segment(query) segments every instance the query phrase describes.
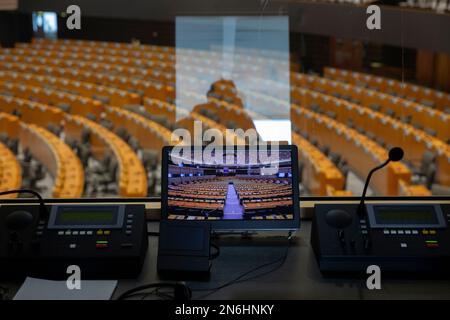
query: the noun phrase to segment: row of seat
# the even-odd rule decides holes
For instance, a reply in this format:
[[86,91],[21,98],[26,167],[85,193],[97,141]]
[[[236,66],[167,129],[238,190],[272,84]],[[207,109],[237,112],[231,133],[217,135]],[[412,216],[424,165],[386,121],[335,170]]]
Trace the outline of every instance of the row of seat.
[[[126,44],[119,44],[120,48],[103,47],[90,44],[78,43],[74,45],[64,40],[44,41],[41,43],[36,39],[31,43],[17,43],[15,48],[40,50],[57,52],[65,54],[70,53],[77,53],[88,56],[91,55],[100,56],[107,55],[120,62],[139,66],[143,64],[143,60],[150,61],[151,67],[156,62],[160,64],[167,70],[175,70],[175,63],[179,65],[193,65],[198,66],[209,65],[213,65],[220,69],[223,67],[223,60],[227,53],[224,54],[220,48],[217,50],[199,50],[184,48],[163,47],[159,46],[134,45],[130,47]],[[281,69],[289,68],[289,62],[286,55],[280,54],[275,51],[255,50],[239,48],[231,54],[234,60],[241,70],[251,72],[258,71],[260,66],[275,66]],[[161,50],[167,50],[163,53]]]
[[295,94],[298,92],[295,87],[306,88],[324,93],[325,94],[340,97],[365,107],[368,107],[376,111],[379,111],[387,115],[394,116],[405,122],[414,124],[418,128],[424,128],[428,131],[434,131],[437,137],[444,141],[450,138],[450,115],[438,110],[413,102],[376,91],[341,82],[315,76],[298,73],[294,79],[292,89],[292,96],[295,101]]
[[32,48],[38,50],[44,50],[68,52],[80,53],[96,55],[110,55],[119,58],[136,58],[148,60],[175,62],[175,55],[172,53],[160,51],[161,46],[156,46],[157,50],[153,51],[154,50],[135,50],[136,46],[129,48],[115,48],[80,44],[75,46],[71,44],[63,43],[64,40],[59,40],[49,41],[46,39],[40,39],[34,38],[31,43],[16,43],[15,47],[23,49]]
[[[141,71],[140,75],[145,76],[169,84],[175,84],[175,70],[182,74],[190,74],[192,70],[196,74],[207,74],[213,71],[212,75],[222,69],[221,62],[222,56],[215,60],[209,58],[203,59],[195,55],[190,56],[181,52],[177,53],[177,61],[162,59],[161,54],[156,55],[151,53],[144,58],[138,58],[130,56],[125,57],[115,55],[110,52],[99,53],[99,52],[92,53],[88,52],[73,51],[71,47],[52,47],[52,46],[37,48],[28,44],[22,44],[22,46],[12,49],[5,49],[1,52],[5,54],[32,57],[40,57],[61,60],[65,60],[70,63],[73,61],[80,61],[116,65],[125,68],[135,68]],[[264,69],[259,66],[257,58],[252,60],[249,64],[240,62],[239,57],[235,57],[239,66],[239,72],[257,74]],[[214,69],[202,67],[205,65],[215,65]],[[266,63],[270,65],[270,61],[261,61]],[[282,62],[276,61],[277,66]]]
[[[221,46],[211,46],[211,51],[207,51],[169,46],[149,45],[137,43],[126,43],[90,40],[68,39],[56,39],[34,38],[32,40],[32,46],[54,46],[58,48],[62,47],[66,47],[72,50],[78,50],[81,48],[87,48],[96,49],[101,48],[109,50],[115,50],[120,51],[128,50],[136,52],[149,52],[172,55],[172,56],[180,51],[184,51],[188,54],[193,53],[191,54],[197,53],[202,58],[208,56],[219,57],[223,56],[223,52],[221,50]],[[247,48],[241,47],[236,49],[236,53],[249,62],[255,59],[255,56],[270,59],[278,59],[287,57],[285,53],[275,50],[268,50],[256,48]],[[26,46],[29,44],[19,44]]]
[[324,76],[328,78],[366,87],[390,94],[405,98],[412,101],[424,104],[442,111],[450,112],[450,94],[440,91],[392,79],[363,73],[333,68],[324,68]]
[[33,48],[16,48],[12,49],[3,49],[0,53],[7,55],[30,57],[63,60],[67,61],[67,64],[73,64],[73,61],[78,61],[91,64],[99,63],[100,64],[111,65],[124,68],[139,76],[160,81],[166,83],[174,83],[174,79],[175,67],[173,63],[168,63],[158,60],[134,58],[120,57],[112,55],[108,53],[104,54],[92,54],[81,52],[54,50],[54,51],[47,48],[41,50],[37,50]]
[[223,101],[216,98],[209,98],[207,103],[198,105],[194,107],[193,111],[198,113],[208,115],[211,119],[211,116],[215,118],[217,122],[229,128],[240,128],[244,130],[250,129],[254,129],[253,121],[249,114],[246,110],[234,104]]
[[[177,207],[193,209],[198,210],[197,214],[201,214],[205,210],[218,210],[219,212],[223,209],[224,205],[223,201],[212,201],[208,202],[196,200],[191,198],[168,197],[168,203],[169,207]],[[191,212],[191,214],[193,213],[195,212]]]
[[[387,157],[387,150],[383,148],[367,137],[337,121],[325,116],[318,114],[300,106],[292,105],[291,112],[291,119],[296,126],[317,139],[322,144],[328,145],[332,151],[343,155],[353,170],[358,176],[363,177],[374,167],[385,161]],[[377,192],[381,194],[392,195],[398,195],[400,179],[405,181],[409,186],[412,174],[410,170],[402,163],[390,163],[387,168],[373,177],[372,184]],[[429,191],[423,186],[415,191],[420,195],[430,195]]]
[[83,133],[85,129],[92,133],[90,141],[94,157],[101,159],[112,156],[118,160],[119,172],[119,194],[126,197],[137,196],[141,197],[147,195],[147,183],[145,171],[138,157],[126,143],[116,135],[100,125],[81,116],[67,114],[56,108],[44,104],[9,96],[1,96],[1,110],[11,113],[15,110],[20,111],[22,121],[40,126],[45,127],[49,124],[53,124],[58,127],[64,124],[64,134],[68,137],[80,141]]
[[[32,84],[36,85],[42,83],[44,83],[50,85],[54,85],[55,82],[50,79],[47,77],[37,76],[31,75],[27,75],[24,77],[19,78],[22,80],[30,80],[30,77],[33,81]],[[233,107],[224,107],[230,109],[237,113],[238,115],[236,118],[236,120],[243,118],[242,115],[243,115],[242,110],[233,105],[229,104]],[[125,113],[114,107],[108,108],[108,111],[114,110],[112,111],[114,112],[108,112],[106,113],[108,118],[108,115],[116,113]],[[130,113],[131,117],[135,120],[136,118],[135,114]],[[67,89],[73,92],[73,88],[69,88]],[[133,126],[124,125],[128,128],[133,127]],[[202,116],[200,115],[196,115],[197,119]],[[88,109],[92,110],[96,110],[93,108],[88,108]],[[142,137],[141,141],[144,141],[144,137]],[[60,89],[66,89],[68,88],[64,87]],[[248,122],[247,126],[252,123]],[[58,67],[54,69],[62,69]],[[149,141],[149,139],[145,139],[145,141]],[[83,94],[83,92],[76,92],[79,93]],[[58,80],[64,80],[62,79],[55,79]],[[119,120],[115,123],[118,124]],[[12,74],[8,74],[9,77]],[[17,75],[15,75],[15,76],[17,80]],[[75,86],[75,89],[79,87]],[[90,93],[84,93],[85,95]],[[239,112],[241,116],[239,117]],[[75,71],[77,70],[73,70],[71,71]],[[86,71],[84,72],[88,72],[90,71]],[[227,104],[223,104],[221,105],[225,105]],[[111,118],[108,119],[111,120]],[[14,75],[13,78],[14,80]],[[62,82],[64,81],[59,81]],[[135,128],[135,123],[134,126]]]
[[[218,129],[223,135],[223,136],[235,141],[236,145],[241,145],[245,143],[245,139],[244,138],[233,133],[227,134],[227,127],[224,125],[198,112],[194,111],[190,112],[177,107],[171,104],[156,100],[151,98],[145,97],[144,100],[144,107],[147,112],[155,116],[164,116],[172,123],[176,123],[176,127],[185,129],[189,131],[192,137],[194,137],[195,128],[204,130],[211,129]],[[179,114],[179,119],[177,122],[177,111]],[[176,143],[178,141],[172,141]]]
[[450,146],[439,139],[433,137],[420,130],[418,130],[412,126],[396,120],[383,114],[361,106],[353,104],[347,101],[306,89],[296,89],[296,101],[300,102],[303,106],[317,105],[335,116],[337,120],[343,123],[349,120],[357,126],[364,129],[365,132],[370,132],[372,136],[368,137],[375,140],[380,138],[392,146],[401,145],[405,152],[405,159],[414,163],[420,159],[426,150],[430,150],[437,155],[437,171],[436,176],[439,183],[446,186],[450,185]]
[[40,75],[32,73],[18,73],[4,72],[3,76],[12,80],[16,79],[22,81],[26,84],[47,86],[57,88],[59,89],[99,100],[106,104],[121,106],[128,104],[133,104],[140,103],[141,99],[138,94],[118,89],[90,83],[79,81],[45,75]]
[[[303,168],[303,172],[299,173],[302,178],[302,182],[311,194],[322,196],[328,195],[330,191],[333,195],[351,195],[350,191],[342,192],[345,184],[345,177],[331,160],[326,157],[321,151],[297,133],[293,132],[292,135],[292,143],[298,147],[299,159],[304,165]],[[333,189],[329,189],[330,185]]]
[[[2,119],[9,118],[8,123],[2,121],[9,136],[19,138],[22,148],[30,151],[34,158],[47,168],[54,180],[52,191],[52,196],[58,198],[66,198],[79,197],[83,194],[84,178],[84,171],[78,158],[70,148],[66,144],[53,134],[47,130],[31,123],[21,122],[16,116],[2,114]],[[19,108],[22,110],[21,105],[26,105],[25,101],[14,98],[6,97],[0,95],[0,110],[4,112],[10,112]],[[20,178],[14,178],[20,182]],[[15,104],[19,101],[19,105]]]
[[[109,73],[113,72],[123,74],[136,79],[127,79],[121,76],[110,80],[107,78],[115,76],[107,76],[100,80],[112,81],[117,82],[122,87],[153,97],[163,98],[166,101],[174,101],[174,82],[174,72],[165,70],[157,71],[157,75],[151,75],[156,72],[151,69],[138,69],[123,65],[114,64],[105,57],[101,63],[92,63],[84,57],[79,57],[69,60],[70,56],[57,58],[62,53],[58,51],[53,52],[56,57],[49,57],[50,52],[19,49],[4,49],[0,59],[11,63],[20,62],[20,67],[22,70],[26,67],[34,72],[48,73],[52,71],[47,68],[39,68],[33,67],[38,63],[51,67],[55,66],[59,69],[66,69],[70,66],[72,69],[75,64],[79,70],[74,70],[68,71],[77,76],[78,73],[87,72],[92,79],[92,74],[89,70],[93,69],[102,73]],[[232,103],[237,104],[242,106],[242,102],[233,88],[224,82],[215,85],[213,94]],[[160,82],[159,86],[163,86],[167,95],[160,97],[156,96],[153,87],[158,85],[144,84],[137,82],[141,79],[154,80]],[[193,75],[205,74],[212,71],[212,77],[220,77],[218,70],[194,66],[187,64],[186,68],[191,68]],[[192,77],[191,83],[197,86],[199,82],[198,78]],[[179,71],[183,74],[189,71]],[[256,76],[255,71],[250,72]],[[27,63],[29,66],[22,66]],[[79,60],[83,61],[77,64]]]
[[[18,79],[16,79],[17,83],[10,80],[0,80],[0,91],[4,94],[19,97],[28,100],[36,101],[56,107],[64,111],[82,115],[91,114],[98,117],[102,111],[102,103],[92,99],[71,94],[62,91],[50,89],[46,89],[39,86],[31,85],[25,85]],[[45,123],[45,119],[41,120]]]
[[146,51],[166,53],[174,53],[176,48],[170,47],[154,45],[142,45],[138,43],[123,43],[117,42],[99,41],[91,40],[69,39],[57,39],[37,38],[33,38],[32,41],[33,44],[41,44],[46,45],[51,44],[64,45],[76,47],[85,46],[83,47],[101,48],[116,49],[118,50],[127,49],[139,51]]
[[[152,150],[161,150],[162,146],[168,144],[170,140],[170,132],[152,121],[130,112],[113,107],[105,109],[103,105],[87,107],[82,109],[78,108],[73,108],[69,103],[71,114],[89,115],[93,115],[96,119],[100,119],[100,115],[106,111],[106,118],[102,120],[110,121],[111,115],[117,115],[114,118],[117,126],[125,127],[129,126],[128,130],[133,132],[133,136],[139,140],[141,146],[145,148],[153,145]],[[42,83],[46,86],[54,86],[60,90],[65,90],[85,96],[91,96],[98,98],[89,91],[95,87],[97,92],[104,92],[103,87],[62,78],[56,78],[47,76],[43,76],[31,74],[13,73],[4,72],[5,76],[12,77],[16,81],[18,77],[34,84]],[[123,102],[113,99],[112,103],[118,105],[127,105],[137,101],[127,101]],[[41,99],[39,100],[46,103],[52,102],[47,99]],[[38,94],[41,89],[37,88],[33,88]],[[76,98],[84,99],[85,98],[76,96]],[[157,139],[148,139],[152,137]]]
[[52,197],[57,198],[77,198],[82,196],[84,187],[84,171],[80,161],[76,155],[67,144],[66,144],[56,136],[47,130],[39,126],[29,123],[21,123],[20,141],[23,148],[29,149],[35,158],[46,167],[54,179],[52,193]]
[[203,121],[205,120],[204,118]]
[[[175,92],[173,87],[149,81],[127,77],[120,75],[113,75],[106,73],[70,68],[65,68],[42,65],[37,65],[26,63],[16,63],[1,61],[1,55],[0,58],[0,68],[3,70],[7,70],[22,73],[27,73],[39,75],[45,75],[69,79],[76,81],[88,82],[99,85],[104,85],[126,91],[141,96],[146,96],[153,97],[162,101],[173,102],[175,99]],[[134,95],[131,100],[136,101],[137,99]]]
[[[207,79],[214,78],[221,78],[221,71],[220,63],[223,56],[218,56],[216,61],[207,63],[208,58],[197,57],[197,53],[190,55],[177,52],[177,82],[188,80],[190,74],[192,77],[191,84],[198,85],[199,81],[198,77],[207,75]],[[107,67],[110,71],[119,68],[122,70],[121,74],[127,74],[131,77],[136,77],[158,81],[163,85],[171,86],[174,91],[175,81],[175,70],[163,71],[154,69],[146,69],[132,68],[129,71],[129,65],[122,65],[106,64],[102,63],[102,68]],[[258,68],[258,62],[260,58],[256,57],[246,63],[236,62],[239,66],[239,72],[251,74],[255,77],[275,63],[271,70],[289,70],[288,60],[277,61],[269,63],[259,62],[263,66]],[[48,48],[43,47],[41,51],[25,50],[20,49],[5,51],[5,53],[9,53],[24,54],[36,56],[45,57],[52,55],[56,57],[62,55],[61,48],[56,49],[51,46]],[[224,98],[241,106],[243,102],[235,95],[224,94]],[[92,55],[88,52],[80,53],[76,53],[82,55],[76,59],[84,62],[88,62]],[[101,57],[101,61],[106,62],[112,59],[117,59],[116,56],[105,55]],[[204,65],[214,65],[216,68],[205,68]],[[65,48],[69,53],[73,53],[72,48]],[[279,67],[280,62],[286,64],[286,67]],[[75,60],[69,60],[64,62],[72,64]],[[157,76],[148,75],[152,72],[157,74]],[[27,48],[35,48],[31,44]],[[235,55],[234,60],[239,60]],[[56,51],[48,51],[50,48]],[[45,58],[40,60],[45,62]],[[94,68],[99,68],[96,64]],[[270,76],[274,76],[271,72]],[[205,86],[209,86],[208,82]],[[195,62],[190,60],[196,60]]]
[[208,216],[211,212],[213,216],[219,216],[223,215],[223,211],[227,188],[227,184],[222,183],[221,179],[213,178],[208,179],[205,179],[189,181],[182,183],[170,184],[168,193],[169,201],[168,203],[174,212],[170,213],[176,213],[180,208],[190,208],[190,215],[203,215]]
[[102,159],[113,156],[118,162],[119,170],[119,179],[118,184],[119,195],[125,197],[143,197],[147,195],[147,179],[144,167],[138,157],[127,143],[112,132],[95,122],[78,115],[65,115],[65,124],[64,133],[74,139],[81,140],[82,133],[86,129],[91,133],[89,143],[91,147],[94,157],[98,159]]
[[[8,54],[4,51],[8,49],[3,49],[0,53],[0,61],[5,62],[24,64],[28,64],[36,66],[44,66],[74,69],[92,72],[106,73],[111,75],[124,76],[145,80],[155,80],[152,75],[143,74],[142,70],[135,68],[113,64],[101,63],[87,61],[83,61],[60,59],[32,56]],[[36,71],[46,72],[46,69],[39,68],[35,68]]]
[[[449,130],[447,124],[449,116],[438,112],[427,110],[430,112],[424,112],[420,106],[412,106],[411,104],[410,108],[404,108],[396,111],[401,112],[408,116],[414,117],[414,119],[420,120],[426,126],[435,128],[440,137],[448,136],[447,131]],[[344,85],[340,86],[333,82],[332,81],[332,86],[327,90],[336,91],[340,88],[344,88],[348,94],[352,94],[357,93],[359,98],[361,98],[365,101],[365,105],[372,105],[376,102],[380,102],[380,106],[385,105],[388,110],[390,106],[395,109],[399,109],[396,99],[388,99],[386,95],[380,94],[373,94],[373,92],[364,92],[364,89],[358,90]],[[310,76],[305,77],[300,74],[297,78],[297,84],[303,83],[307,80],[318,90],[326,89],[328,82],[324,79],[316,79]],[[114,101],[114,104],[126,104],[137,101],[138,97],[135,95],[129,99],[122,99],[122,101]],[[119,99],[125,96],[127,95],[121,92]],[[404,104],[408,106],[409,102]],[[72,87],[77,85],[77,82]]]
[[[155,143],[155,150],[160,150],[162,146],[170,142],[170,132],[166,129],[150,120],[141,117],[125,110],[120,110],[115,107],[105,109],[101,102],[88,98],[70,95],[63,92],[55,92],[49,89],[42,89],[38,87],[21,85],[9,82],[6,84],[0,80],[0,90],[3,85],[5,89],[11,90],[11,93],[15,96],[36,100],[48,104],[54,104],[57,99],[63,104],[69,105],[71,114],[86,115],[92,114],[99,120],[102,112],[107,111],[106,115],[110,115],[113,111],[120,116],[117,120],[118,124],[125,119],[125,123],[120,124],[126,127],[126,124],[130,124],[129,129],[134,132],[137,139],[141,141],[141,146],[147,146]],[[62,82],[64,87],[73,92],[72,86],[76,89],[82,87],[87,87],[89,84],[80,85],[76,82],[67,81],[66,79],[59,79],[31,74],[11,73],[0,71],[0,79],[11,79],[16,81],[28,79],[27,82],[36,85],[42,84],[47,85],[57,83],[56,87],[60,87]],[[80,94],[86,96],[91,96],[91,92],[82,90],[78,90]],[[121,105],[120,101],[112,100],[119,105]],[[153,136],[157,140],[148,139]]]
[[[372,87],[377,88],[386,92],[390,92],[396,94],[400,92],[405,92],[410,98],[415,100],[435,103],[438,108],[450,107],[449,100],[450,102],[450,95],[426,88],[408,84],[404,84],[398,81],[379,77],[361,74],[344,70],[337,70],[333,68],[325,68],[325,76],[338,77],[337,79],[355,81],[361,84],[363,80],[368,83]],[[55,45],[55,42],[48,42],[47,40],[46,45]],[[67,50],[73,50],[74,46],[67,46]],[[22,44],[22,47],[30,47],[30,44]],[[57,41],[56,43],[66,43],[65,41]],[[295,77],[295,72],[290,75]],[[373,78],[373,81],[372,81],[368,78]],[[69,40],[67,43],[73,42]],[[51,48],[56,49],[55,47],[49,47]],[[41,47],[44,49],[45,45]]]
[[160,151],[163,146],[170,145],[171,143],[171,131],[159,124],[134,112],[131,112],[127,110],[112,106],[110,106],[105,108],[105,118],[113,123],[115,127],[124,127],[132,136],[138,140],[141,147]]
[[273,209],[279,207],[289,207],[293,205],[292,197],[283,197],[281,198],[272,198],[253,200],[246,200],[242,201],[242,204],[247,213],[247,211],[251,211],[253,215],[258,213],[261,209],[267,210],[268,209]]
[[[0,142],[0,191],[4,191],[8,190],[19,189],[21,186],[22,181],[21,170],[20,164],[16,157],[7,146]],[[6,113],[0,112],[0,132],[5,132],[8,136],[13,137],[18,137],[18,122],[17,118],[13,116]],[[12,195],[1,196],[4,198],[13,198],[17,197],[17,194],[10,194]]]

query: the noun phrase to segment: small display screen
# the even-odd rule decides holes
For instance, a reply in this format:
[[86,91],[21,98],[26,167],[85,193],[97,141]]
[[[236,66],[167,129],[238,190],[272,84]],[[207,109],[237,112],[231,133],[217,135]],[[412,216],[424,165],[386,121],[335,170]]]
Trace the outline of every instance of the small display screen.
[[380,205],[376,205],[368,212],[373,214],[374,221],[377,227],[381,227],[385,226],[390,227],[394,226],[399,227],[412,227],[410,226],[419,227],[432,227],[430,226],[438,227],[442,225],[442,220],[439,216],[440,213],[436,211],[436,207],[433,205],[410,205],[406,206],[398,205],[390,205],[386,206]]
[[59,226],[70,227],[104,227],[108,226],[110,227],[117,226],[120,217],[120,206],[58,206],[53,215],[53,226],[55,227]]
[[113,211],[65,211],[60,213],[58,217],[58,221],[63,224],[86,224],[84,223],[91,224],[112,224],[115,220],[115,212]]
[[427,208],[427,210],[423,210],[419,211],[415,210],[393,210],[390,208],[383,208],[377,210],[376,215],[376,219],[378,223],[386,223],[393,224],[391,223],[408,224],[419,224],[423,223],[428,224],[432,224],[437,222],[436,216],[433,208]]

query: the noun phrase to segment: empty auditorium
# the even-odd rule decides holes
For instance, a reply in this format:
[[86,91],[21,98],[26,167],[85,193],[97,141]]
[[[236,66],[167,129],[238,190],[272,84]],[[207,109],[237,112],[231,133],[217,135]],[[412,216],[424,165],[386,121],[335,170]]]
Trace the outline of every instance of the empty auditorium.
[[[447,31],[449,6],[445,1],[436,1],[432,7],[420,1],[390,1],[380,16],[381,30],[371,30],[366,28],[366,7],[383,1],[293,1],[286,4],[267,2],[263,5],[237,3],[215,4],[215,15],[207,15],[208,8],[200,0],[188,5],[179,1],[166,7],[136,1],[136,9],[128,8],[117,1],[115,9],[102,8],[103,1],[87,1],[80,4],[80,26],[70,27],[71,14],[66,12],[66,1],[19,1],[16,10],[7,10],[7,1],[2,16],[0,64],[2,179],[1,190],[31,188],[51,198],[110,197],[143,197],[160,195],[161,147],[174,143],[171,134],[175,129],[184,128],[192,132],[195,121],[200,121],[204,127],[219,129],[256,129],[262,139],[286,141],[298,145],[301,196],[346,196],[357,195],[369,169],[382,161],[391,146],[401,145],[405,151],[405,159],[376,177],[369,191],[371,195],[390,196],[450,195],[450,61]],[[242,14],[233,17],[227,9],[234,9]],[[361,16],[354,21],[342,21],[357,14]],[[405,16],[403,21],[394,20],[399,13]]]
[[[68,299],[223,300],[450,299],[450,0],[0,0],[0,266],[0,300]],[[79,285],[75,277],[80,269],[83,285],[96,291],[71,290]]]

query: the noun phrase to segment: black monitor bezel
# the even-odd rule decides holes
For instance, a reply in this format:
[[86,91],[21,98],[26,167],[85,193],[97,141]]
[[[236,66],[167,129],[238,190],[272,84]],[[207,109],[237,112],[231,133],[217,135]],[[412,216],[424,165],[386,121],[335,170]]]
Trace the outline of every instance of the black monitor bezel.
[[[212,231],[270,231],[281,230],[294,231],[300,229],[300,209],[298,171],[298,150],[296,145],[279,145],[280,150],[291,150],[292,175],[293,195],[293,219],[285,220],[199,220],[198,223],[210,223]],[[173,147],[174,146],[165,146],[162,150],[161,184],[161,220],[167,220],[168,212],[168,176],[169,154]],[[235,148],[235,150],[245,147],[240,146]],[[245,150],[250,149],[246,145]],[[193,145],[190,149],[194,150]]]

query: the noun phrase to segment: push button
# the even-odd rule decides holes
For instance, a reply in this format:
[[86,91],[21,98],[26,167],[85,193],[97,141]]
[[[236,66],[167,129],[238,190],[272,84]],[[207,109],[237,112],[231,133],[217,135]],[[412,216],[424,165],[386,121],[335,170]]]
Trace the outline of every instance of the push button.
[[99,229],[101,230],[97,230],[96,234],[99,235],[103,235],[104,234],[103,230]]
[[426,241],[426,247],[429,248],[438,248],[439,246],[438,242],[434,240],[428,240],[430,241]]
[[429,231],[427,230],[422,230],[422,234],[424,235],[428,235],[429,233]]
[[104,232],[103,230],[103,235],[110,235],[111,233],[111,231],[109,230],[105,230]]
[[107,248],[108,246],[108,241],[96,241],[96,248]]
[[430,230],[429,233],[431,235],[436,235],[436,230]]

